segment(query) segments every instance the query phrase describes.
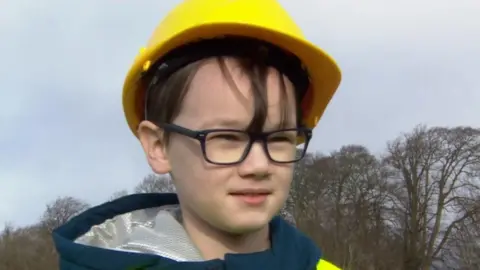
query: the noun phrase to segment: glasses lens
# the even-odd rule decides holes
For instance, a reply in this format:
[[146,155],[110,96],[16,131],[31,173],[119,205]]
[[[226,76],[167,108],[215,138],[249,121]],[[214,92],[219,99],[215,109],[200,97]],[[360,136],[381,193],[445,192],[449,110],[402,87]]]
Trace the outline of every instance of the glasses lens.
[[232,163],[238,162],[242,157],[249,142],[249,137],[246,133],[239,131],[215,131],[208,134],[205,141],[205,146],[206,158],[212,162],[221,164]]
[[[208,133],[205,142],[205,150],[206,158],[211,162],[219,164],[226,164],[239,162],[244,155],[250,139],[247,133],[240,131],[217,131]],[[266,138],[268,154],[273,161],[285,163],[299,161],[304,155],[306,150],[304,144],[297,146],[297,140],[301,139],[305,142],[307,138],[306,134],[297,130],[286,130],[272,133]]]
[[303,157],[305,150],[305,143],[297,147],[297,140],[302,139],[306,142],[306,136],[304,132],[300,132],[297,130],[289,130],[285,131],[280,131],[270,134],[267,140],[267,148],[271,159],[277,162],[294,162],[299,160]]

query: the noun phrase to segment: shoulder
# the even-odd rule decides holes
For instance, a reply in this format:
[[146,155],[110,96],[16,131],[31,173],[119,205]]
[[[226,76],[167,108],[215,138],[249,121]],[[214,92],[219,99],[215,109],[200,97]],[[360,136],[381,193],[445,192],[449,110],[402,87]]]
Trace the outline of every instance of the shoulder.
[[341,270],[341,269],[329,262],[325,260],[321,259],[318,262],[317,267],[316,265],[316,270]]
[[272,222],[272,230],[273,250],[282,254],[289,254],[285,256],[291,262],[295,261],[297,267],[300,266],[300,269],[333,270],[342,270],[329,262],[322,259],[322,253],[320,249],[313,240],[297,228],[289,224],[280,217],[276,217]]

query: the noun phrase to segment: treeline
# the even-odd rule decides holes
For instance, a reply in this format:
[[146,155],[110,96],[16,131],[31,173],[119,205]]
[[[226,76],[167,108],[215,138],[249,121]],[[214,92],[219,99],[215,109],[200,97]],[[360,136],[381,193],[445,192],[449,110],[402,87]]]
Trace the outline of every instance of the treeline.
[[[366,147],[358,145],[348,145],[329,154],[313,153],[296,166],[291,196],[281,214],[313,238],[322,249],[327,258],[346,270],[412,270],[443,269],[480,270],[480,177],[480,129],[468,127],[456,127],[452,128],[419,126],[408,133],[402,134],[388,143],[382,156],[373,155]],[[13,270],[57,270],[57,256],[50,238],[52,229],[62,224],[75,215],[89,207],[88,203],[79,198],[61,197],[48,204],[38,223],[27,227],[14,227],[7,224],[0,235],[0,269]],[[175,191],[169,177],[149,175],[134,189],[134,193]],[[114,193],[110,200],[130,193],[126,190]]]

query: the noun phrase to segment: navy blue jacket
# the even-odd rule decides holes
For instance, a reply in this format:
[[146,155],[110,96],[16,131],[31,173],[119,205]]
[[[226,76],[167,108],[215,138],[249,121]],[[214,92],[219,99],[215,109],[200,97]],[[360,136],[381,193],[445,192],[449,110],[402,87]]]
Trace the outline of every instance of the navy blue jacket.
[[53,236],[55,245],[60,257],[60,270],[121,270],[125,269],[174,270],[247,270],[315,270],[322,253],[310,239],[279,217],[274,218],[270,223],[272,244],[272,248],[266,251],[249,254],[227,254],[223,260],[218,259],[200,262],[178,262],[156,255],[113,250],[84,245],[75,243],[75,239],[89,231],[92,226],[100,224],[106,220],[118,215],[141,209],[175,204],[179,203],[176,194],[134,194],[94,207],[75,217],[65,224],[54,231]]

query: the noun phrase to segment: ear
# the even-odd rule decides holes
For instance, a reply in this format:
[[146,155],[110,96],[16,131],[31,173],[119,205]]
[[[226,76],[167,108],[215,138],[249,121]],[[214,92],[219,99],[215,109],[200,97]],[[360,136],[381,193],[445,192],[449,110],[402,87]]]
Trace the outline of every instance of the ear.
[[138,131],[138,136],[142,146],[147,158],[148,163],[154,172],[158,174],[165,174],[170,172],[171,168],[168,158],[166,150],[166,146],[163,140],[163,130],[157,127],[156,125],[149,121],[142,121],[139,126]]

